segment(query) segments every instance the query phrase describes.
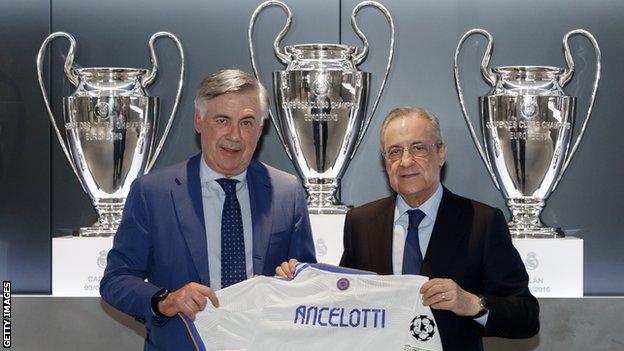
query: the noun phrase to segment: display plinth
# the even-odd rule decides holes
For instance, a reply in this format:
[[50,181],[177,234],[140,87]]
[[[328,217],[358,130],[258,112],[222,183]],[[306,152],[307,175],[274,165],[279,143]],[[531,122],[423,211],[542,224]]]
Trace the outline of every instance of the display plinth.
[[326,263],[335,265],[339,264],[343,251],[343,231],[345,218],[345,214],[311,214],[310,217],[313,236],[315,245],[316,257],[318,262]]
[[[536,297],[583,297],[583,240],[575,237],[566,237],[557,239],[512,239],[522,259],[529,275],[529,288]],[[106,264],[106,257],[113,243],[113,237],[96,237],[92,238],[67,236],[52,239],[52,296],[99,296],[99,286]],[[310,216],[317,261],[335,265],[339,264],[343,251],[343,232],[345,215],[339,214]]]
[[513,243],[522,258],[529,276],[529,287],[533,295],[537,297],[583,297],[583,240],[575,237],[570,237],[551,239],[513,239]]
[[99,296],[99,285],[106,266],[106,260],[108,252],[112,247],[113,241],[113,237],[78,237],[68,236],[62,237],[52,238],[52,296]]

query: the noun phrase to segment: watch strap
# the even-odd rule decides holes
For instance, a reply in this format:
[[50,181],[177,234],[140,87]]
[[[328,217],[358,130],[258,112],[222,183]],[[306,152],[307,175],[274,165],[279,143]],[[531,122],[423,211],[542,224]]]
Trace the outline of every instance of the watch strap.
[[151,300],[151,307],[154,314],[159,317],[163,318],[167,318],[169,317],[161,313],[158,306],[159,302],[165,300],[169,294],[171,292],[168,290],[163,288],[155,293],[152,297]]
[[479,299],[480,310],[477,314],[472,317],[475,318],[479,318],[483,316],[489,312],[489,309],[486,298],[482,295],[478,295]]

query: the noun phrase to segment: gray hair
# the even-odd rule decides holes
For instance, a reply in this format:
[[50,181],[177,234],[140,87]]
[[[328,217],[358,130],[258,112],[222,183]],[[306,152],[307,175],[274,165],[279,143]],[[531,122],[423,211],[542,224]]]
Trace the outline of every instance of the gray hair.
[[199,112],[202,120],[206,111],[206,102],[214,98],[227,93],[243,93],[251,91],[257,91],[260,104],[262,121],[263,122],[268,118],[269,110],[269,101],[268,92],[260,82],[251,74],[238,69],[226,69],[218,71],[203,79],[199,87],[194,103],[196,108]]
[[424,118],[429,121],[430,124],[434,131],[434,135],[436,139],[436,143],[443,143],[442,135],[440,128],[439,119],[434,115],[426,110],[421,108],[406,107],[402,107],[393,109],[387,116],[384,121],[382,125],[380,135],[381,144],[382,152],[384,147],[383,142],[383,137],[389,123],[394,120],[399,118],[404,117],[412,116],[416,118]]

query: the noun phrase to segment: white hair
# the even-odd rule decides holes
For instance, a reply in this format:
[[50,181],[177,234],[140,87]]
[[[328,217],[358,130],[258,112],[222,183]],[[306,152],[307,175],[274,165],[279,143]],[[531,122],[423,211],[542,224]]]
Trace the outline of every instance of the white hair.
[[387,116],[384,121],[381,128],[380,136],[382,151],[385,146],[383,144],[384,140],[383,139],[385,131],[390,122],[396,119],[403,117],[426,118],[424,119],[428,120],[434,132],[434,135],[436,139],[436,143],[443,143],[442,135],[440,128],[439,119],[434,115],[426,110],[421,108],[406,107],[402,107],[393,109]]
[[267,90],[264,87],[254,76],[244,71],[237,69],[225,69],[216,72],[203,80],[200,85],[194,103],[196,108],[199,112],[202,120],[206,111],[206,102],[218,96],[228,93],[242,93],[250,91],[257,91],[260,104],[262,121],[263,122],[268,118],[269,110],[269,99]]

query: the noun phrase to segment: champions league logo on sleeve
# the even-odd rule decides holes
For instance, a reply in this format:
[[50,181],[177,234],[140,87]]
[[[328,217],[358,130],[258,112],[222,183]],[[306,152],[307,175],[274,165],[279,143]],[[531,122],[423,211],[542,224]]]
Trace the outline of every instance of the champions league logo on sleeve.
[[436,326],[434,320],[425,315],[419,315],[413,319],[410,325],[410,331],[412,335],[416,340],[421,341],[427,341],[431,339],[435,335],[436,331]]

